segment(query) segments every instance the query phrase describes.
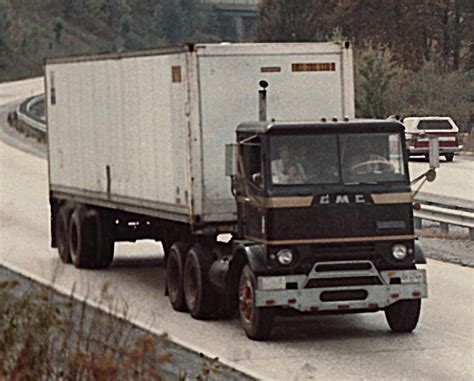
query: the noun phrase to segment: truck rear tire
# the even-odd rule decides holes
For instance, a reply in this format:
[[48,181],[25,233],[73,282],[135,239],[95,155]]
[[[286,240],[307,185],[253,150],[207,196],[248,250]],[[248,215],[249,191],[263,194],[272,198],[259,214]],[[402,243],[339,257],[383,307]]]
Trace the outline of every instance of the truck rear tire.
[[241,323],[248,338],[255,340],[266,340],[270,337],[272,329],[275,312],[272,307],[255,307],[255,292],[257,283],[255,275],[250,268],[249,265],[245,265],[240,275],[239,288],[239,310]]
[[56,217],[55,229],[56,243],[60,259],[64,263],[68,264],[72,262],[69,249],[69,225],[71,214],[73,208],[67,205],[60,206],[60,208]]
[[188,311],[184,295],[183,279],[185,260],[189,245],[182,242],[177,242],[172,245],[167,256],[166,275],[166,286],[168,293],[168,297],[174,310],[182,312]]
[[195,244],[189,251],[186,257],[184,272],[184,291],[186,303],[192,317],[196,319],[208,319],[217,311],[219,304],[219,297],[210,282],[209,277],[209,271],[213,262],[214,258],[208,250],[201,244]]
[[416,327],[418,322],[421,308],[421,299],[415,300],[402,300],[395,303],[385,308],[385,313],[386,319],[392,331],[401,333],[405,333],[413,331]]

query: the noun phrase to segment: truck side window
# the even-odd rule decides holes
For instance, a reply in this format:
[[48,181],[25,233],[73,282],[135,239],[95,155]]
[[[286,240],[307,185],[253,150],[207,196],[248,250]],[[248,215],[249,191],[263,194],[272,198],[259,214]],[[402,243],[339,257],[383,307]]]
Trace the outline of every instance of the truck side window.
[[242,148],[241,152],[243,164],[244,176],[248,181],[258,185],[261,185],[263,181],[263,174],[261,164],[261,152],[260,137],[256,137],[242,144]]

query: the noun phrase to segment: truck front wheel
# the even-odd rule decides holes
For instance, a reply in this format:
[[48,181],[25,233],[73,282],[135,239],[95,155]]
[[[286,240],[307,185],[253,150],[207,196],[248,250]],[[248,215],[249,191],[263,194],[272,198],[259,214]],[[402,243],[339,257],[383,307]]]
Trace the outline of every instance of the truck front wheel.
[[419,318],[421,307],[421,299],[415,300],[402,300],[395,303],[385,308],[385,313],[386,319],[392,331],[397,332],[404,333],[413,331],[417,325]]
[[196,319],[208,319],[217,311],[219,299],[217,293],[214,289],[209,280],[209,271],[213,262],[214,258],[208,250],[202,244],[196,244],[191,248],[186,257],[184,272],[184,289],[186,304],[192,317]]
[[272,329],[274,317],[274,309],[270,307],[256,307],[255,303],[256,277],[248,265],[245,265],[241,273],[239,284],[239,310],[241,323],[248,337],[253,340],[265,340],[270,337]]
[[166,285],[170,302],[174,310],[182,312],[188,311],[184,295],[183,281],[184,267],[186,255],[189,245],[182,242],[177,242],[172,245],[167,256],[166,273]]

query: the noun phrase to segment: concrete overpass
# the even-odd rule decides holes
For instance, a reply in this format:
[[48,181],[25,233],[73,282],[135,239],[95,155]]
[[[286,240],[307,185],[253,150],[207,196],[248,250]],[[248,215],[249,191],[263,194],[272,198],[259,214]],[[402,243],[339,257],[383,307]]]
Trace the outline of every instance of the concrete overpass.
[[235,15],[235,14],[243,16],[251,16],[255,17],[258,10],[258,6],[261,0],[199,0],[204,5],[212,6],[215,9],[222,12]]
[[259,4],[262,0],[199,0],[203,7],[208,7],[220,13],[221,15],[233,18],[235,22],[236,35],[240,41],[248,37],[251,22],[257,17]]

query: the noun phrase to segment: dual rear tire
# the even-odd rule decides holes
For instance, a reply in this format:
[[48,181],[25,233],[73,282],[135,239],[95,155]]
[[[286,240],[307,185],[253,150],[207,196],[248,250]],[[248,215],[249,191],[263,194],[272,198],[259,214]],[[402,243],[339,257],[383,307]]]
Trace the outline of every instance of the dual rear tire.
[[189,311],[193,318],[202,320],[211,318],[216,313],[218,306],[219,296],[210,283],[209,278],[209,271],[214,259],[208,250],[202,244],[196,244],[189,249],[189,245],[180,242],[172,245],[169,253],[167,262],[166,281],[169,299],[172,306],[176,311]]
[[[204,245],[196,244],[190,248],[184,243],[180,242],[172,245],[168,255],[166,277],[166,283],[170,302],[174,310],[183,312],[188,310],[193,318],[202,320],[209,319],[216,316],[219,310],[219,295],[210,282],[209,277],[209,272],[215,257]],[[240,319],[246,335],[252,340],[267,340],[271,334],[275,312],[272,307],[255,307],[255,292],[257,288],[256,276],[247,264],[241,271],[239,279],[238,290]]]
[[114,244],[108,227],[105,219],[96,209],[88,208],[82,206],[74,207],[66,205],[59,209],[56,224],[56,233],[57,245],[60,258],[65,263],[73,263],[77,268],[102,269],[109,267],[113,259],[113,254]]

